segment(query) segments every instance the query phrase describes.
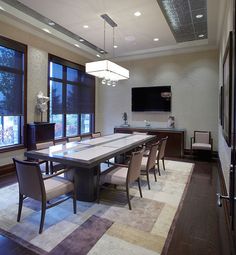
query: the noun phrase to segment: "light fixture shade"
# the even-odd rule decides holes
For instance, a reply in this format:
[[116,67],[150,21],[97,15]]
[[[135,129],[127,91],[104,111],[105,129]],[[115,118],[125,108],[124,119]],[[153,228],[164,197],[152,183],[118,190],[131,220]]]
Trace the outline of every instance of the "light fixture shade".
[[116,81],[126,79],[130,78],[129,77],[129,70],[126,69],[108,60],[100,60],[102,61],[98,61],[86,63],[86,73],[95,76],[99,78],[104,78],[108,80]]

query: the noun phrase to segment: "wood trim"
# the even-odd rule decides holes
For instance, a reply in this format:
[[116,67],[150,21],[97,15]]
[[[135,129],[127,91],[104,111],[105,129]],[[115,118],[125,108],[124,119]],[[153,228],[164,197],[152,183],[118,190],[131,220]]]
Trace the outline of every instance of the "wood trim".
[[15,167],[13,163],[12,164],[8,164],[6,165],[0,166],[0,176],[2,176],[13,173],[14,171],[15,173]]

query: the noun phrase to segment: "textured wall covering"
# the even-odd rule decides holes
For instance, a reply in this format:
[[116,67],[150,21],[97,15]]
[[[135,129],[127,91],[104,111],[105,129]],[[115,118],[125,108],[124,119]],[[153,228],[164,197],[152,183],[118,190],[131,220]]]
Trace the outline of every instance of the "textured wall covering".
[[[47,95],[48,82],[48,53],[44,51],[29,46],[28,49],[28,86],[27,90],[28,94],[27,107],[28,105],[27,119],[28,123],[31,122],[36,121],[40,121],[40,117],[38,113],[35,109],[36,101],[36,96],[40,90],[41,91],[46,95]],[[44,113],[44,121],[48,120],[47,119],[47,115],[48,114]]]
[[[167,123],[167,119],[170,114],[175,116],[177,128],[183,128],[187,129],[186,144],[189,149],[189,142],[194,130],[209,130],[212,132],[214,141],[214,149],[217,150],[217,141],[218,133],[217,129],[218,107],[218,55],[217,51],[207,51],[195,53],[176,55],[119,63],[130,70],[130,79],[119,83],[115,88],[106,86],[98,85],[98,90],[97,129],[99,129],[104,133],[112,133],[114,126],[123,124],[122,116],[122,112],[127,112],[129,123],[136,126],[144,126],[144,120],[149,120],[152,126],[159,127],[166,127]],[[172,93],[172,113],[160,113],[156,112],[150,113],[131,113],[131,88],[141,86],[157,86],[160,85],[171,85]]]

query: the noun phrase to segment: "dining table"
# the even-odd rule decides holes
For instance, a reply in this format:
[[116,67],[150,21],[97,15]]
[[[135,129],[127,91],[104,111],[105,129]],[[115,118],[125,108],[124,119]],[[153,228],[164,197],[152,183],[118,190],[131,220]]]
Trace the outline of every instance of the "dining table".
[[122,155],[156,139],[154,135],[141,134],[134,134],[116,133],[95,138],[83,140],[79,142],[70,142],[63,144],[58,144],[45,149],[25,151],[25,157],[33,159],[41,159],[53,162],[58,162],[69,168],[73,169],[73,176],[76,183],[77,191],[77,199],[81,201],[86,201],[90,202],[96,200],[97,175],[100,174],[101,164],[108,161],[109,159],[114,158],[119,161],[123,159]]

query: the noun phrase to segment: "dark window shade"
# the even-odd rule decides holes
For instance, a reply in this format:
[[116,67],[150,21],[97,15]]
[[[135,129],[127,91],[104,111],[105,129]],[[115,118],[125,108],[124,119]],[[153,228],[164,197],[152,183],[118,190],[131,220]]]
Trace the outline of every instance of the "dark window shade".
[[94,113],[95,103],[95,89],[94,84],[95,86],[95,81],[94,77],[91,76],[84,73],[82,74],[81,72],[80,96],[79,94],[80,104],[80,113]]
[[80,87],[79,85],[75,85],[67,84],[66,89],[66,113],[69,114],[76,114],[80,113],[80,106],[79,87]]
[[24,76],[22,75],[17,74],[3,71],[0,71],[0,115],[9,116],[16,116],[23,115],[23,80]]
[[50,97],[51,105],[51,110],[52,114],[61,114],[65,113],[65,106],[63,104],[63,84],[59,82],[51,81],[50,82],[50,89],[51,93]]

